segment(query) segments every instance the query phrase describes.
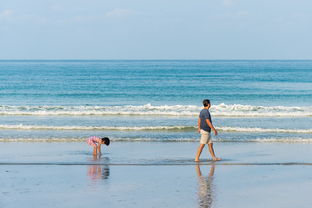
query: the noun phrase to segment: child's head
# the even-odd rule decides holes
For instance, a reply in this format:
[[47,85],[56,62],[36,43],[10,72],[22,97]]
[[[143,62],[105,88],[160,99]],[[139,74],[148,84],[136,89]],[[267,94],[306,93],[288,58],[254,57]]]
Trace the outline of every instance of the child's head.
[[203,103],[204,107],[206,107],[210,106],[210,100],[209,99],[205,99],[204,101],[203,99]]
[[107,147],[110,143],[110,139],[107,137],[103,137],[105,138],[101,138],[101,143],[107,145]]

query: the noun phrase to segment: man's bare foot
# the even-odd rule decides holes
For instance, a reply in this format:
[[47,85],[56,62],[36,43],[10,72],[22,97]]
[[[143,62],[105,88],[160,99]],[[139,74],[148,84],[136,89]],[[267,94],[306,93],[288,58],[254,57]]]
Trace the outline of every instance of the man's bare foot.
[[193,160],[196,162],[200,162],[200,160],[198,159]]
[[220,158],[215,157],[214,159],[213,157],[213,161],[220,161],[222,159]]

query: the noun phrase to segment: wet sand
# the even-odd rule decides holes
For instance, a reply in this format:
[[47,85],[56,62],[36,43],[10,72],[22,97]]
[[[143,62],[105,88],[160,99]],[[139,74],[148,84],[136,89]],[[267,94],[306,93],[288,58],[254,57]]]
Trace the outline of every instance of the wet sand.
[[0,207],[54,207],[88,207],[92,206],[115,207],[242,207],[309,207],[312,202],[310,195],[312,188],[311,144],[263,143],[215,143],[215,149],[218,156],[222,157],[224,161],[214,163],[208,160],[208,150],[204,149],[201,163],[194,163],[193,159],[198,143],[151,143],[145,142],[139,143],[115,142],[107,149],[102,148],[104,153],[101,158],[93,158],[90,148],[83,143],[15,143],[0,143],[0,173],[1,177],[0,192],[1,196]]

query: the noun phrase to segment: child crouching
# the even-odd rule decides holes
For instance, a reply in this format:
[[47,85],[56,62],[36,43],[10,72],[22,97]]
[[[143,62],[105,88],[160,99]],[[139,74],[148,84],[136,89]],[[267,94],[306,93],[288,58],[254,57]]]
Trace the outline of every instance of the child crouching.
[[87,143],[91,146],[93,146],[93,155],[101,155],[101,144],[104,144],[108,146],[110,143],[110,139],[107,137],[100,138],[95,136],[94,136],[87,138]]

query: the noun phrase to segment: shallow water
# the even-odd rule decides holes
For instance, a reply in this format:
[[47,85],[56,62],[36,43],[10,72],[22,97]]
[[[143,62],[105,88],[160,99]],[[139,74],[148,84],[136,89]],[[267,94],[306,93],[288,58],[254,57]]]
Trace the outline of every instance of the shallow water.
[[0,207],[15,208],[23,206],[40,207],[75,207],[98,206],[121,207],[245,207],[309,207],[312,201],[310,195],[312,184],[311,144],[265,143],[214,143],[215,153],[224,160],[217,162],[212,162],[206,147],[203,151],[200,164],[193,161],[199,143],[189,142],[178,143],[174,142],[112,142],[109,148],[102,147],[103,156],[99,157],[92,156],[92,150],[86,143],[76,142],[32,142],[28,143],[22,142],[8,142],[0,144],[0,172],[1,176],[0,189]]
[[273,166],[213,166],[209,165],[187,166],[107,166],[100,165],[79,166],[0,166],[0,171],[2,176],[1,189],[1,207],[14,208],[23,206],[40,207],[79,207],[94,206],[117,207],[237,207],[245,208],[250,207],[309,207],[312,201],[310,196],[312,179],[309,173],[312,171],[312,167],[300,166],[293,167]]
[[[17,143],[11,143],[2,143],[0,147],[0,164],[12,165],[17,164],[22,164],[29,165],[33,164],[44,165],[84,165],[93,164],[116,165],[141,165],[145,166],[156,165],[193,165],[198,164],[193,161],[198,147],[198,143],[190,142],[177,143],[173,142],[168,143],[160,142],[112,142],[110,147],[102,146],[102,155],[99,159],[92,156],[92,148],[85,143],[77,142],[47,143],[49,142],[36,143],[32,142],[26,143],[21,142]],[[215,165],[305,165],[309,165],[311,162],[310,158],[312,157],[311,144],[293,143],[261,143],[253,142],[233,143],[214,143],[215,154],[223,159]],[[205,147],[201,156],[202,164],[211,164],[212,162],[207,147]],[[291,150],[292,154],[288,154]]]

